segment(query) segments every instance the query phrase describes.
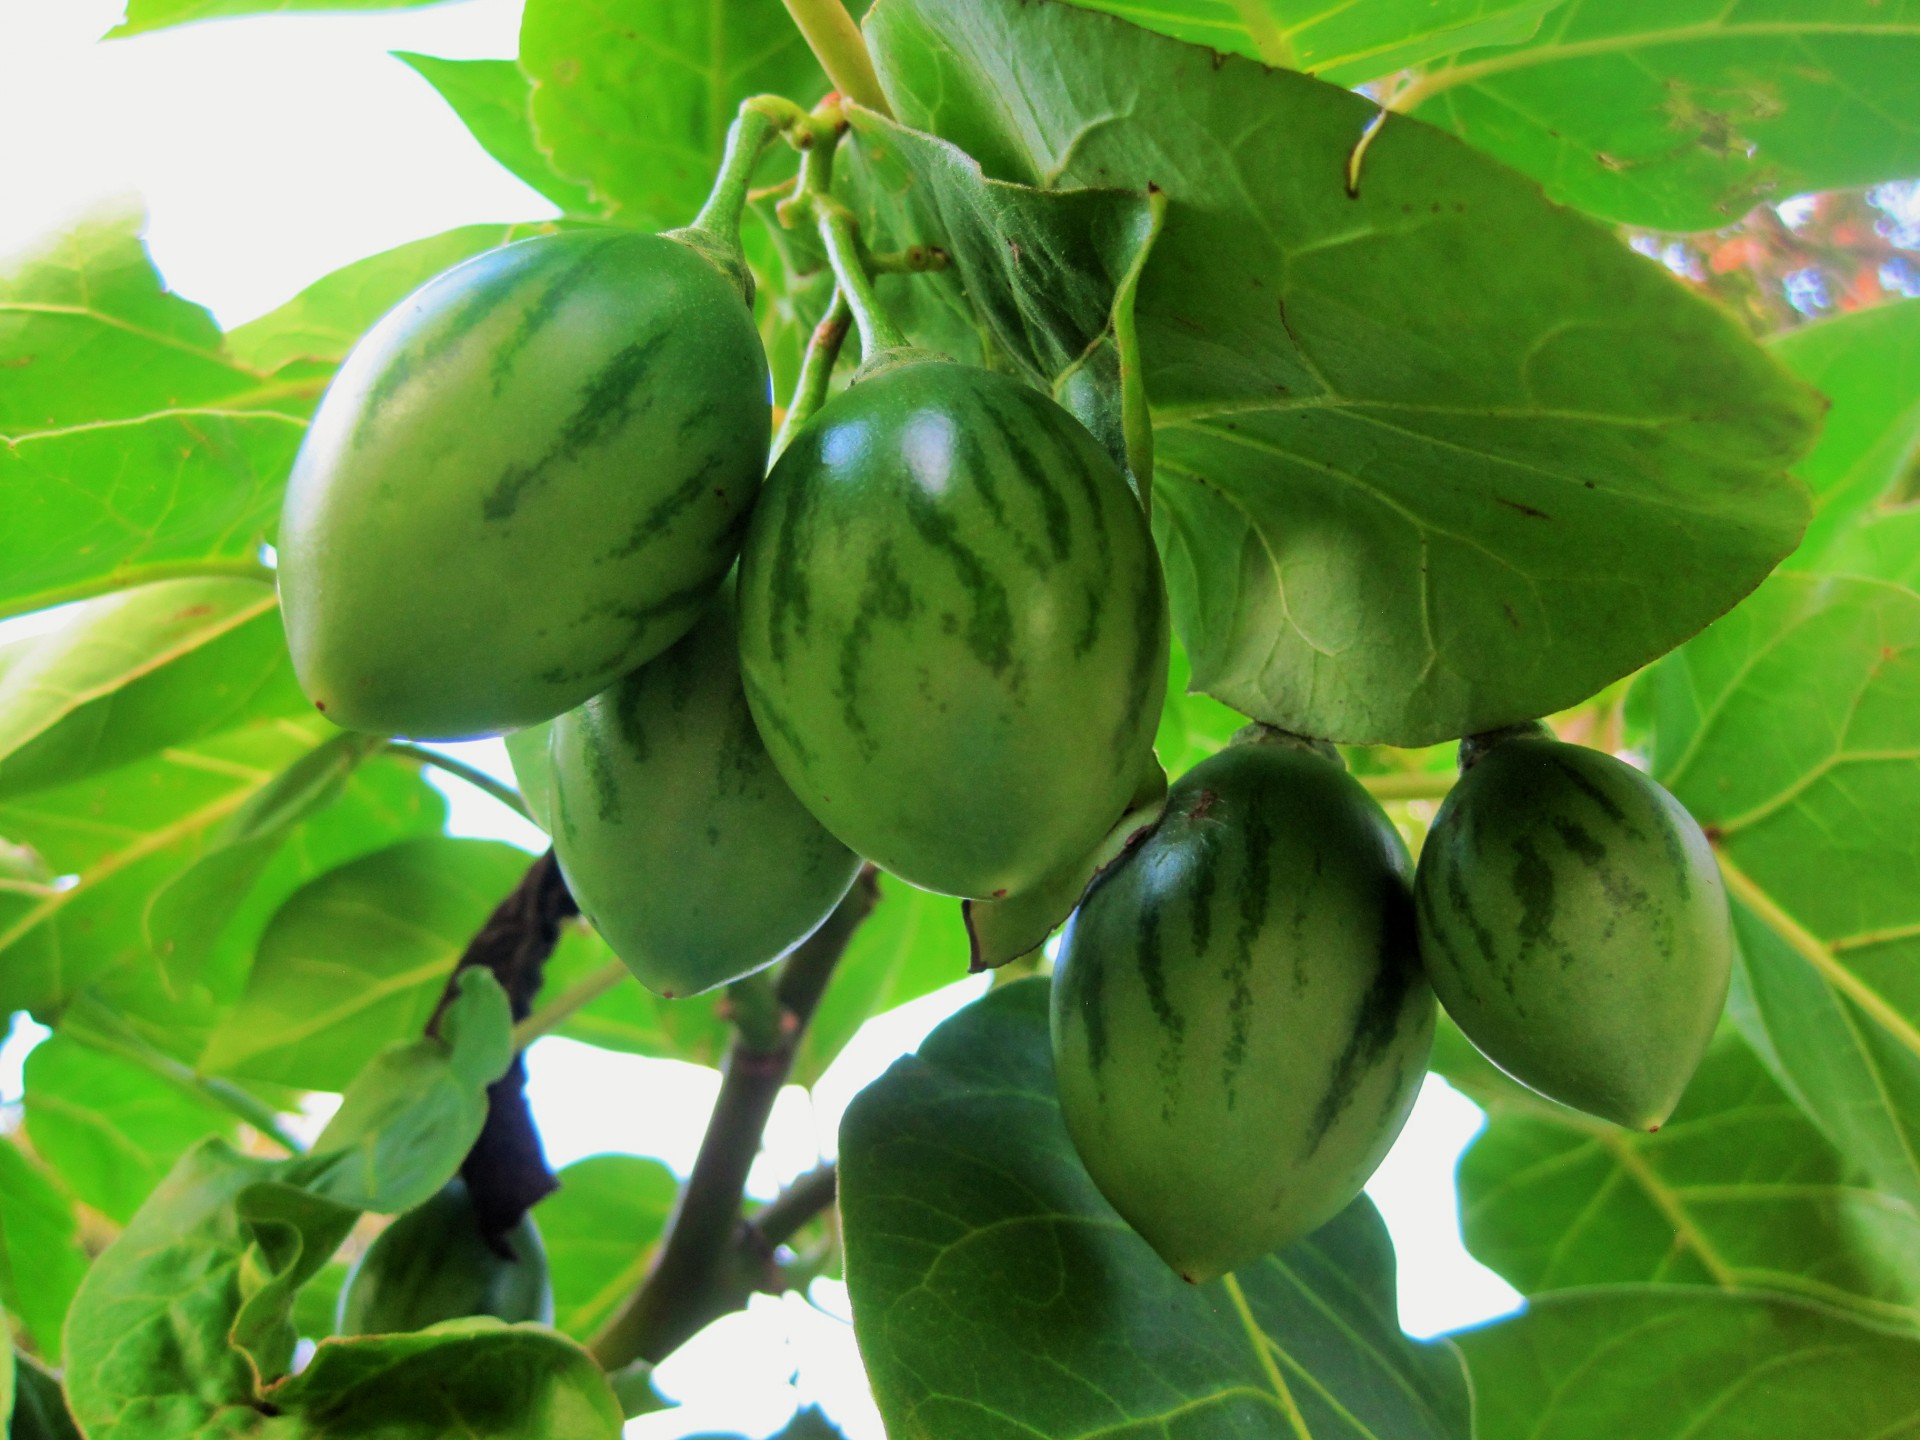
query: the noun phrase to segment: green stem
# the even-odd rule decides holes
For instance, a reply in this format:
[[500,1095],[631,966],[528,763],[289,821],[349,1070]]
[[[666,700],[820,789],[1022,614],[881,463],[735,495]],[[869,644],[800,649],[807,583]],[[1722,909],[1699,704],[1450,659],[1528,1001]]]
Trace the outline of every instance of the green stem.
[[757,96],[744,101],[729,130],[723,157],[708,197],[689,228],[706,232],[730,247],[739,245],[739,228],[755,167],[774,134],[807,121],[806,111],[779,96]]
[[864,36],[841,0],[784,0],[787,10],[835,88],[846,98],[889,118],[893,115],[880,85]]
[[819,233],[840,290],[850,309],[861,338],[863,364],[870,363],[883,351],[908,348],[907,338],[886,313],[859,252],[857,220],[846,206],[828,194],[815,192],[811,198]]
[[454,758],[412,742],[390,740],[384,745],[388,752],[439,769],[476,787],[531,822],[533,818],[524,799],[516,789],[503,783],[485,772]]
[[1356,777],[1375,799],[1384,801],[1427,800],[1444,798],[1458,781],[1457,774],[1442,772],[1421,772],[1381,775],[1363,775]]
[[613,960],[589,973],[515,1025],[512,1034],[513,1047],[516,1052],[524,1049],[534,1041],[554,1031],[580,1010],[617,987],[628,978],[629,972],[623,961]]
[[203,1075],[154,1047],[99,1001],[84,995],[71,1007],[74,1018],[79,1021],[82,1041],[134,1064],[191,1095],[228,1111],[295,1156],[304,1152],[304,1146],[281,1127],[277,1113],[263,1101],[230,1082]]
[[833,372],[853,317],[843,294],[837,287],[828,309],[811,336],[791,401],[773,446],[773,455],[777,458],[791,442],[794,436],[818,411],[827,398]]
[[122,569],[64,587],[36,592],[0,602],[0,620],[166,580],[193,578],[251,579],[270,586],[276,582],[276,571],[254,559],[209,559],[195,561],[163,562]]

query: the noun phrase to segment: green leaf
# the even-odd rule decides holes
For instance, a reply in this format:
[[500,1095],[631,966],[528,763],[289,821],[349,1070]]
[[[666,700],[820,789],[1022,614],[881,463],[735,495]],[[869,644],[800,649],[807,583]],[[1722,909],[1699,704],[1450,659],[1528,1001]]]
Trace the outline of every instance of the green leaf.
[[488,1108],[487,1087],[504,1074],[513,1058],[511,1013],[505,993],[489,971],[474,966],[461,974],[455,998],[439,1018],[438,1034],[391,1046],[374,1058],[347,1089],[341,1107],[314,1144],[308,1163],[318,1162],[314,1189],[357,1208],[395,1214],[423,1203],[456,1173],[483,1126]]
[[568,214],[592,216],[599,212],[588,187],[562,175],[539,147],[533,132],[531,108],[532,84],[515,61],[493,59],[455,60],[396,50],[393,55],[416,71],[445,99],[487,153],[510,172]]
[[1920,458],[1920,300],[1911,300],[1852,313],[1789,331],[1771,340],[1770,347],[1794,372],[1830,398],[1832,407],[1819,444],[1798,468],[1814,494],[1817,514],[1799,551],[1786,563],[1793,567],[1895,580],[1914,588],[1915,566],[1920,563],[1914,489]]
[[556,1327],[583,1342],[599,1330],[638,1287],[679,1192],[672,1172],[657,1160],[608,1153],[581,1160],[559,1171],[560,1189],[541,1203],[534,1214],[545,1246],[553,1289]]
[[857,930],[838,964],[804,1037],[792,1071],[795,1084],[812,1085],[867,1019],[967,977],[970,948],[958,901],[919,890],[882,873],[879,904]]
[[1600,226],[1547,203],[1531,183],[1427,127],[1388,116],[1361,155],[1357,196],[1344,180],[1377,111],[1360,95],[1188,46],[1079,9],[1006,0],[880,0],[867,25],[895,113],[960,145],[1000,178],[1049,186],[1158,184],[1170,202],[1134,304],[1155,429],[1155,521],[1177,626],[1202,691],[1282,728],[1343,741],[1418,745],[1565,708],[1686,639],[1753,587],[1797,541],[1808,509],[1803,490],[1784,473],[1811,441],[1816,403],[1718,307],[1691,294]]
[[475,225],[460,227],[365,257],[322,277],[279,308],[231,331],[226,338],[230,352],[258,371],[278,375],[286,373],[312,377],[302,392],[315,402],[330,372],[369,328],[410,293],[444,271],[482,252],[555,228],[545,224],[503,226]]
[[1885,583],[1785,573],[1768,582],[1752,599],[1648,674],[1643,701],[1653,720],[1653,772],[1692,812],[1713,840],[1734,902],[1747,1004],[1736,1011],[1794,1099],[1814,1117],[1847,1159],[1893,1195],[1920,1206],[1920,831],[1912,823],[1920,808],[1920,595]]
[[353,860],[310,881],[285,901],[260,939],[244,994],[211,1037],[200,1061],[205,1070],[321,1090],[342,1091],[384,1047],[419,1036],[467,944],[526,869],[526,854],[501,842],[431,836],[411,839]]
[[4,1308],[0,1306],[0,1342],[4,1342],[3,1351],[0,1355],[0,1424],[6,1424],[10,1431],[15,1402],[15,1357],[11,1341],[12,1329]]
[[1652,1440],[1886,1440],[1909,1432],[1920,1401],[1920,1339],[1867,1327],[1838,1313],[1784,1298],[1683,1287],[1641,1286],[1576,1291],[1540,1298],[1522,1316],[1458,1337],[1474,1378],[1478,1440],[1591,1440],[1612,1436]]
[[267,1400],[293,1418],[288,1440],[357,1440],[371,1435],[394,1440],[436,1440],[452,1434],[467,1440],[619,1440],[623,1416],[604,1373],[586,1352],[547,1327],[478,1318],[452,1321],[411,1334],[331,1339],[319,1345],[307,1369],[267,1391]]
[[318,1341],[334,1333],[340,1296],[350,1272],[350,1265],[336,1258],[323,1267],[295,1296],[291,1320],[300,1338]]
[[1564,0],[1391,0],[1360,5],[1325,5],[1308,0],[1072,0],[1084,8],[1103,11],[1183,41],[1310,73],[1338,84],[1354,85],[1472,47],[1523,42],[1533,36],[1543,16]]
[[49,1362],[59,1362],[63,1318],[89,1262],[78,1241],[78,1226],[71,1201],[63,1195],[38,1163],[23,1153],[12,1141],[0,1137],[0,1300]]
[[1286,1435],[1469,1439],[1469,1398],[1457,1356],[1446,1346],[1419,1346],[1401,1335],[1395,1316],[1392,1250],[1377,1215],[1363,1198],[1310,1238],[1240,1270],[1244,1305],[1226,1281],[1195,1287],[1180,1280],[1106,1205],[1076,1157],[1053,1095],[1045,981],[1028,980],[999,988],[946,1023],[856,1099],[841,1126],[841,1203],[856,1330],[882,1416],[892,1434],[1042,1440],[1099,1434]]
[[324,740],[247,801],[215,836],[207,852],[153,895],[145,915],[146,933],[171,988],[178,990],[199,974],[236,913],[244,909],[250,893],[293,828],[339,799],[356,768],[383,743],[376,737],[344,732]]
[[107,38],[118,38],[203,20],[223,17],[312,12],[351,12],[419,8],[441,0],[128,0],[126,20],[107,34]]
[[529,818],[542,829],[550,832],[549,813],[552,779],[549,739],[553,721],[546,722],[508,733],[503,739],[515,781],[529,812]]
[[264,723],[185,745],[77,784],[0,802],[0,836],[31,847],[55,882],[0,884],[0,1012],[28,1008],[49,1019],[77,994],[119,969],[159,973],[146,941],[143,920],[153,892],[193,862],[232,815],[333,727],[317,717]]
[[828,86],[779,0],[732,0],[724,5],[688,5],[669,0],[606,0],[587,6],[572,0],[528,0],[522,24],[519,63],[533,84],[532,109],[538,146],[560,173],[586,181],[596,201],[620,224],[656,230],[689,223],[708,192],[739,102],[756,93],[776,92],[809,106]]
[[37,1047],[26,1060],[26,1130],[35,1150],[75,1197],[118,1222],[126,1223],[181,1156],[208,1136],[232,1136],[238,1123],[230,1112],[128,1060],[95,1048],[61,1031]]
[[[732,1027],[722,1012],[725,990],[686,999],[664,1000],[629,978],[572,1016],[554,1032],[560,1036],[614,1051],[716,1066],[731,1039]],[[584,922],[568,923],[546,968],[543,987],[535,1007],[546,1004],[588,976],[620,962],[605,941]]]
[[9,1440],[84,1440],[72,1423],[58,1379],[28,1357],[15,1355],[16,1395]]
[[144,216],[110,208],[87,217],[43,247],[12,260],[0,275],[0,369],[8,378],[0,393],[0,436],[16,438],[44,431],[133,419],[175,410],[245,408],[261,402],[259,375],[236,364],[224,353],[221,332],[206,309],[167,292],[138,238]]
[[1667,230],[1702,230],[1727,226],[1760,201],[1908,176],[1920,171],[1920,92],[1911,81],[1920,64],[1920,4],[1905,0],[1578,0],[1555,9],[1527,45],[1458,56],[1418,77],[1392,103],[1423,120],[1447,128],[1542,182],[1551,197],[1615,221]]
[[1436,1052],[1436,1067],[1488,1112],[1490,1122],[1461,1159],[1458,1175],[1462,1230],[1472,1252],[1528,1296],[1586,1285],[1632,1282],[1673,1282],[1778,1291],[1861,1311],[1865,1317],[1920,1324],[1920,1216],[1911,1205],[1855,1182],[1833,1148],[1773,1080],[1736,1032],[1723,1030],[1670,1120],[1654,1135],[1624,1130],[1545,1100],[1499,1075],[1449,1026]]
[[71,783],[179,743],[201,738],[271,714],[304,714],[308,707],[292,677],[272,587],[249,579],[167,580],[83,603],[58,629],[0,648],[0,797]]
[[1171,649],[1168,688],[1155,740],[1156,755],[1171,777],[1177,777],[1225,747],[1228,740],[1249,723],[1246,717],[1199,691],[1190,691],[1191,666],[1183,646],[1176,642]]

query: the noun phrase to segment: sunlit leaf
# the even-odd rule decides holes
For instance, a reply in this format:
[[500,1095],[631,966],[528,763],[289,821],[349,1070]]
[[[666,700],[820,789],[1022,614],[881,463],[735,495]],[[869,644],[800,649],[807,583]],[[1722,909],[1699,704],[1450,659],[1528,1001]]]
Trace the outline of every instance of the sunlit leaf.
[[554,1298],[556,1327],[585,1342],[631,1297],[641,1281],[679,1190],[672,1172],[655,1159],[607,1153],[576,1162],[559,1171],[560,1189],[541,1203],[534,1213],[547,1253]]
[[569,214],[594,216],[598,209],[587,187],[560,174],[538,145],[533,132],[531,109],[532,84],[516,62],[509,60],[455,60],[407,52],[393,53],[418,73],[445,99],[483,148],[507,170]]
[[12,1140],[0,1139],[0,1302],[25,1329],[42,1356],[56,1364],[60,1356],[62,1321],[87,1265],[89,1259],[78,1243],[77,1222],[71,1199],[62,1193],[38,1162],[26,1155]]

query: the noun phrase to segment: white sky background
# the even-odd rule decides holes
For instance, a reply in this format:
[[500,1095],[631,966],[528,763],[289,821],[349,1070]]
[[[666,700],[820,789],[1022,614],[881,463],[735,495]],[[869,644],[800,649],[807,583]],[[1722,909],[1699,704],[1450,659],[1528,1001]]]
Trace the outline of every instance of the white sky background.
[[[229,328],[273,308],[331,269],[378,250],[462,224],[543,218],[553,208],[488,158],[427,83],[386,53],[399,48],[462,59],[514,55],[521,0],[471,0],[419,12],[220,21],[109,44],[94,43],[121,15],[115,0],[0,0],[0,257],[21,248],[97,201],[125,193],[143,196],[150,215],[149,247],[172,288],[205,305]],[[760,1297],[748,1313],[719,1322],[661,1369],[660,1385],[686,1407],[629,1424],[628,1440],[662,1440],[708,1429],[762,1435],[781,1427],[796,1404],[819,1400],[855,1440],[882,1440],[852,1342],[842,1286],[818,1283],[810,1299]],[[1402,1322],[1417,1336],[1460,1327],[1512,1309],[1518,1297],[1461,1248],[1453,1200],[1453,1165],[1481,1121],[1477,1109],[1441,1082],[1430,1080],[1404,1136],[1369,1187],[1397,1241]],[[529,1052],[532,1101],[555,1167],[606,1149],[658,1156],[683,1174],[691,1163],[718,1080],[713,1071],[547,1039]],[[790,1088],[777,1108],[751,1188],[762,1199],[833,1150],[839,1115],[855,1092],[983,986],[967,981],[869,1023],[812,1094]],[[470,787],[447,781],[455,833],[494,836],[543,849],[539,832]],[[21,1062],[36,1030],[23,1016],[0,1053],[0,1099],[18,1100]],[[511,777],[498,741],[450,748],[505,779]]]

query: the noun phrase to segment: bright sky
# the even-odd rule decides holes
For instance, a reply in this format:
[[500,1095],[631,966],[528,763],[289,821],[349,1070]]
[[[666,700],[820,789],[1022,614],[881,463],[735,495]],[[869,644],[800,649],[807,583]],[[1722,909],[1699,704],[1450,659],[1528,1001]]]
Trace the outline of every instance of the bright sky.
[[[331,269],[377,250],[466,223],[543,218],[552,207],[486,157],[430,86],[387,53],[398,48],[464,59],[515,54],[520,0],[469,0],[420,12],[224,21],[104,45],[95,40],[121,16],[115,0],[0,0],[0,256],[15,251],[95,202],[125,193],[143,197],[150,216],[149,245],[168,282],[230,327],[273,308]],[[818,1282],[808,1297],[760,1298],[746,1314],[720,1321],[662,1368],[658,1383],[685,1407],[630,1423],[628,1440],[661,1440],[710,1429],[762,1436],[783,1426],[796,1405],[819,1400],[854,1440],[883,1440],[852,1342],[843,1286]],[[1502,1314],[1519,1302],[1513,1291],[1464,1252],[1454,1215],[1452,1167],[1481,1120],[1474,1105],[1431,1079],[1400,1142],[1369,1187],[1397,1242],[1402,1323],[1415,1335],[1430,1335]],[[718,1080],[713,1071],[547,1039],[529,1052],[532,1101],[555,1167],[607,1149],[658,1156],[682,1173],[690,1166]],[[777,1108],[751,1187],[762,1198],[833,1151],[839,1116],[854,1093],[984,985],[968,980],[869,1023],[812,1094],[790,1088]],[[478,791],[447,781],[456,831],[545,848],[539,833]],[[20,1097],[20,1064],[37,1028],[22,1016],[0,1054],[0,1100]],[[498,741],[450,748],[503,778],[511,778]]]

